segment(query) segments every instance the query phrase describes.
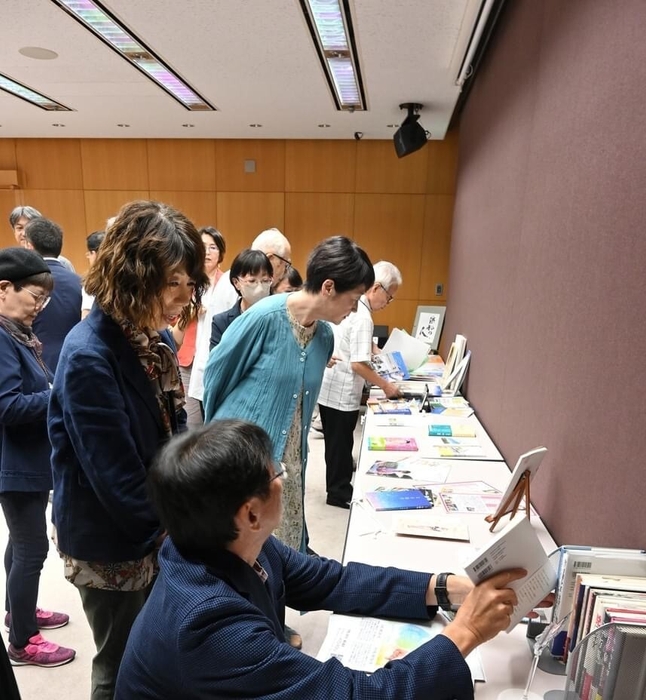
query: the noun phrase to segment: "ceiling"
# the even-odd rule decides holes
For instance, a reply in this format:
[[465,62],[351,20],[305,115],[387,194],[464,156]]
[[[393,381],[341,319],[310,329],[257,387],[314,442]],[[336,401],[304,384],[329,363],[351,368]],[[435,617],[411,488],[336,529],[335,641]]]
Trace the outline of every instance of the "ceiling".
[[[73,112],[48,112],[0,90],[0,137],[297,138],[349,139],[358,131],[368,139],[388,139],[405,115],[397,105],[412,101],[424,104],[420,122],[437,139],[443,139],[460,92],[455,83],[483,0],[350,0],[368,110],[352,113],[337,111],[297,0],[104,0],[103,4],[122,20],[135,34],[217,108],[216,112],[189,112],[50,0],[0,0],[0,72],[72,108]],[[22,47],[41,47],[59,54],[53,61],[28,58],[18,53]]]

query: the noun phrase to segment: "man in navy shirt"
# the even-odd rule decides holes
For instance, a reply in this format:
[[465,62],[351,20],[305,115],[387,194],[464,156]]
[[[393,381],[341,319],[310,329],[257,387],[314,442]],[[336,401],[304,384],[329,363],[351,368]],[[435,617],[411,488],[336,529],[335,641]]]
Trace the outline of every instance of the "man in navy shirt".
[[[285,465],[273,461],[271,440],[262,428],[242,420],[218,420],[171,440],[149,472],[149,486],[162,523],[168,534],[159,554],[160,573],[149,598],[133,626],[119,672],[115,700],[211,699],[334,700],[409,700],[425,698],[473,700],[473,683],[464,656],[508,626],[517,598],[509,583],[527,574],[520,568],[500,573],[475,587],[463,576],[418,572],[349,563],[346,567],[332,560],[305,555],[283,544],[271,534],[281,520]],[[394,660],[371,675],[345,668],[337,658],[322,662],[291,647],[284,639],[284,615],[286,605],[301,611],[323,609],[349,614],[427,620],[436,613],[438,604],[462,604],[455,618],[441,633],[402,659]]]
[[63,342],[69,331],[81,318],[81,278],[63,265],[58,258],[61,252],[63,240],[63,230],[55,223],[43,217],[34,217],[28,221],[25,227],[25,246],[34,250],[42,256],[50,269],[54,279],[54,287],[48,306],[43,309],[34,322],[33,329],[43,346],[43,360],[51,371],[55,372]]

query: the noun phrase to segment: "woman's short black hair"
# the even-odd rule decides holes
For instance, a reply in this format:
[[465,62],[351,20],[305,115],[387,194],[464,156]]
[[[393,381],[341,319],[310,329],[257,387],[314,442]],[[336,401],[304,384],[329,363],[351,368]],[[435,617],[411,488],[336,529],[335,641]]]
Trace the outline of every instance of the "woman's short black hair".
[[[232,285],[234,279],[250,275],[256,276],[263,274],[273,277],[273,268],[271,262],[266,254],[260,250],[244,249],[235,258],[232,263],[230,270],[230,280]],[[235,290],[240,294],[239,290]]]
[[173,438],[162,451],[149,471],[148,482],[151,494],[162,524],[183,556],[200,558],[214,549],[223,548],[238,537],[234,517],[241,506],[252,497],[266,498],[270,491],[270,466],[273,460],[273,450],[270,438],[261,427],[245,421],[228,419],[216,421]]
[[367,254],[352,240],[344,236],[336,236],[324,240],[315,247],[308,259],[304,289],[311,293],[320,293],[324,281],[331,278],[334,282],[336,292],[341,293],[363,286],[366,291],[374,284],[374,271],[373,266]]

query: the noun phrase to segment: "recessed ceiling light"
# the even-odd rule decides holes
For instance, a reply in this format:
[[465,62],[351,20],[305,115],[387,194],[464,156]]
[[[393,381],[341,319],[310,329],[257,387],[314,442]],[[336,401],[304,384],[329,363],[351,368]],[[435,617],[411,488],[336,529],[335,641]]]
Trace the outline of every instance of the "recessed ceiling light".
[[165,63],[129,29],[97,1],[93,0],[51,0],[64,10],[161,87],[189,111],[216,111],[214,107]]
[[262,128],[262,124],[254,123],[250,124],[249,126],[252,128]]
[[401,125],[399,124],[388,124],[387,127],[390,128],[397,128]]
[[130,128],[130,125],[128,124],[121,123],[116,125],[119,127],[124,128]]
[[330,124],[318,124],[318,127],[321,128],[330,128]]
[[365,110],[365,99],[357,51],[354,42],[354,32],[348,0],[301,0],[301,6],[338,109],[350,111]]
[[181,127],[188,128],[193,128],[195,126],[194,124],[186,123],[181,125],[183,126]]
[[58,53],[51,50],[40,47],[23,47],[18,50],[20,54],[30,58],[42,60],[50,60],[58,58]]
[[66,126],[65,124],[59,123],[53,123],[52,125],[53,127],[57,127],[61,128]]
[[47,111],[72,111],[70,108],[48,97],[5,75],[0,74],[0,89],[5,91]]

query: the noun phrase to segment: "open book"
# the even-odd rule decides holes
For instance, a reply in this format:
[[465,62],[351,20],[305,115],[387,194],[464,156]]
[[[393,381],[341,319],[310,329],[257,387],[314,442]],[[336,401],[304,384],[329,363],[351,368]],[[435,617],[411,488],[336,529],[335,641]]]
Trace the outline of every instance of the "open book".
[[512,568],[524,568],[529,573],[524,578],[512,582],[509,587],[516,592],[518,603],[514,608],[509,626],[506,631],[508,632],[542,600],[556,585],[556,573],[544,550],[530,521],[526,516],[512,522],[477,553],[464,563],[465,572],[473,582],[477,584],[504,570]]

